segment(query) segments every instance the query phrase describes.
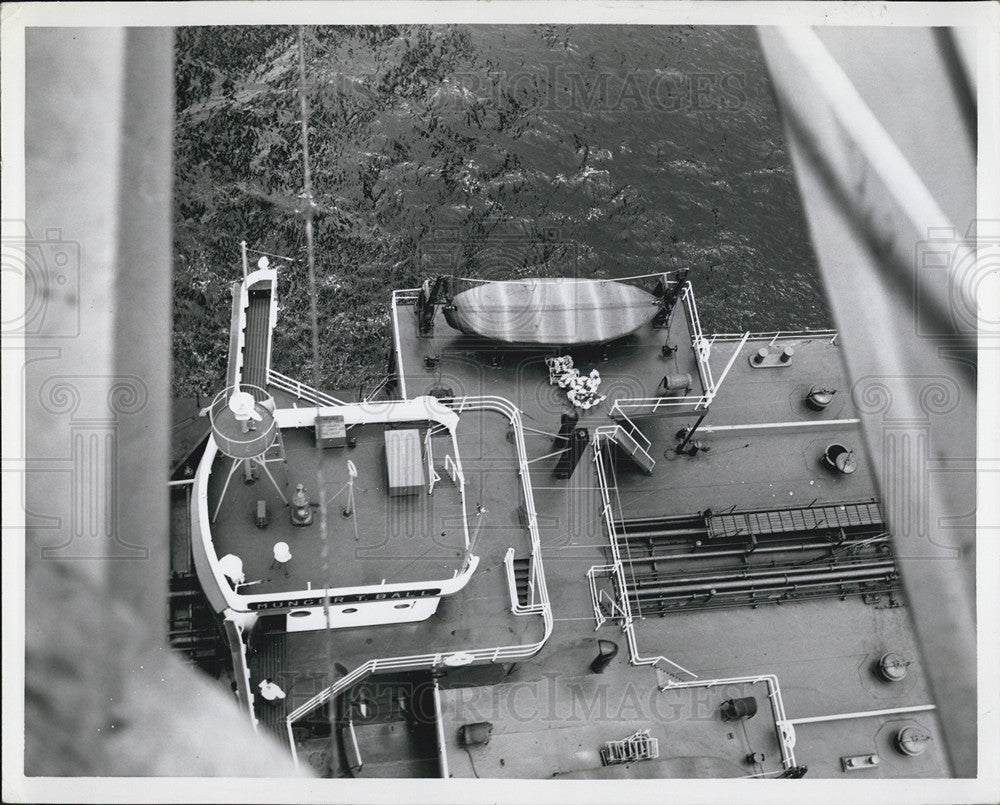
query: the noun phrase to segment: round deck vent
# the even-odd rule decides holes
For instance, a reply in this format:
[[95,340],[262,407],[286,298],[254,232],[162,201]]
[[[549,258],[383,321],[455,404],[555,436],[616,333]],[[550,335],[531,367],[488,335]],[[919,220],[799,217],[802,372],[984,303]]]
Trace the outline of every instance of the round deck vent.
[[830,468],[844,474],[853,474],[857,469],[857,461],[852,450],[841,444],[837,443],[833,443],[827,446],[824,455],[824,463]]
[[923,753],[926,749],[927,742],[931,740],[930,736],[925,734],[915,727],[906,727],[896,734],[895,743],[898,750],[902,753],[909,756],[917,756]]
[[821,411],[828,407],[837,391],[835,390],[813,385],[809,390],[806,397],[806,404],[812,409],[816,411]]
[[879,663],[879,672],[884,679],[891,682],[897,682],[903,680],[907,674],[907,669],[911,662],[895,652],[888,652],[881,657]]

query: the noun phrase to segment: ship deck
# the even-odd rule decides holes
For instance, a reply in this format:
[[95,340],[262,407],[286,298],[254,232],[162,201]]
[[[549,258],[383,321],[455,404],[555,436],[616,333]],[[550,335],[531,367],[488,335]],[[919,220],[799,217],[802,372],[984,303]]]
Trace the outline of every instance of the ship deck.
[[[502,684],[480,689],[442,689],[447,752],[452,776],[568,777],[722,777],[778,774],[781,770],[774,720],[761,682],[659,690],[664,678],[649,666],[630,665],[625,635],[611,618],[597,630],[586,571],[611,559],[596,469],[589,449],[569,480],[555,479],[552,439],[535,432],[526,434],[540,537],[554,622],[553,634],[536,657],[520,663]],[[876,499],[877,491],[868,463],[862,457],[853,475],[830,472],[820,461],[827,445],[837,441],[863,454],[861,435],[839,348],[830,334],[780,339],[796,353],[788,365],[756,369],[749,359],[771,340],[754,338],[744,343],[695,438],[710,449],[693,456],[675,453],[680,427],[693,425],[697,416],[633,418],[649,441],[656,464],[649,476],[621,457],[614,462],[612,500],[616,517],[634,518],[737,509],[773,509]],[[886,600],[868,604],[857,595],[756,607],[692,610],[663,616],[634,613],[637,647],[644,658],[663,655],[698,676],[690,682],[776,675],[789,719],[925,706],[932,701],[905,606]],[[440,384],[460,394],[494,394],[507,397],[523,408],[525,424],[548,433],[557,429],[566,394],[549,383],[542,350],[489,350],[450,329],[439,314],[431,339],[417,337],[412,307],[397,306],[398,355],[409,395]],[[922,711],[798,724],[795,762],[809,767],[809,777],[940,777],[946,769],[942,751],[932,740],[920,757],[904,757],[891,744],[898,729],[912,725],[932,734],[937,730],[933,711]],[[580,415],[579,425],[590,428],[614,423],[608,412],[615,397],[650,397],[666,372],[697,372],[684,320],[675,314],[668,332],[648,326],[611,347],[566,350],[583,372],[597,366],[608,401]],[[624,739],[641,728],[660,740],[660,760],[602,768],[597,753],[603,742]],[[757,717],[734,724],[721,721],[718,708],[726,698],[754,694],[760,707]],[[887,650],[914,660],[904,682],[887,683],[872,668]],[[459,745],[457,727],[480,719],[494,724],[490,745],[466,750]],[[617,642],[620,652],[601,676],[590,672],[599,638]],[[709,364],[718,380],[740,341],[724,340],[714,343]],[[803,401],[813,384],[837,390],[832,403],[822,412],[811,411]],[[879,767],[844,772],[840,758],[875,753],[882,760]],[[683,347],[668,359],[660,351],[664,342]],[[434,373],[424,368],[425,355],[439,358]],[[764,763],[746,763],[752,752],[764,753]],[[799,429],[767,425],[814,422]],[[766,426],[735,430],[710,429],[747,425]]]
[[[531,554],[530,534],[521,522],[521,490],[515,448],[508,439],[509,422],[497,412],[469,410],[462,415],[455,431],[465,476],[471,551],[481,559],[476,571],[462,591],[443,597],[435,614],[421,622],[361,628],[300,632],[252,638],[249,662],[253,686],[267,675],[279,683],[288,695],[279,706],[265,705],[259,717],[284,735],[283,716],[308,701],[340,676],[336,666],[352,671],[370,660],[464,651],[473,648],[520,646],[539,642],[545,633],[542,619],[536,615],[513,615],[503,556],[511,547],[519,558]],[[453,517],[444,518],[454,533],[454,542],[439,542],[440,529],[423,532],[422,542],[375,544],[375,540],[355,542],[351,528],[333,508],[330,520],[341,535],[353,568],[363,567],[380,579],[395,569],[412,578],[420,566],[427,572],[445,561],[450,569],[460,566],[464,552]],[[440,471],[441,479],[431,498],[456,492],[446,472]],[[292,569],[298,555],[292,542],[293,559],[290,572],[313,572],[314,562],[300,562],[301,570]],[[375,554],[355,557],[355,545],[373,549]],[[391,776],[396,766],[388,762],[383,773]],[[262,547],[270,558],[271,536]],[[363,480],[363,465],[358,458],[359,482]],[[326,450],[326,454],[341,455],[342,450]],[[444,451],[434,450],[439,464]],[[259,488],[268,483],[265,478],[254,485]]]
[[[447,579],[461,566],[465,552],[462,500],[456,487],[445,474],[430,496],[425,486],[418,494],[390,497],[387,493],[384,428],[372,425],[353,426],[349,434],[357,440],[354,448],[327,448],[322,451],[325,501],[320,500],[317,484],[318,459],[312,429],[287,429],[282,432],[286,461],[269,462],[266,467],[290,500],[297,483],[305,485],[314,517],[311,526],[293,526],[289,510],[269,478],[255,465],[256,481],[246,485],[241,469],[232,478],[211,532],[218,556],[233,553],[242,559],[247,583],[240,591],[248,595],[324,588],[324,580],[333,588]],[[232,461],[217,455],[209,483],[209,509],[213,513]],[[348,459],[360,469],[354,484],[353,515],[346,518],[341,515],[348,502]],[[273,546],[280,541],[287,542],[293,558],[283,568],[273,568]],[[325,502],[327,511],[326,568],[325,572],[319,508]],[[256,503],[264,500],[269,516],[266,528],[255,527]],[[441,452],[450,451],[450,437],[446,433],[431,438]]]
[[[611,617],[598,629],[587,571],[612,560],[597,469],[589,447],[569,479],[556,478],[553,437],[568,403],[564,391],[550,384],[544,357],[569,353],[583,373],[598,367],[607,401],[580,414],[578,427],[611,426],[611,402],[620,397],[653,397],[664,373],[698,373],[684,317],[674,315],[668,332],[648,326],[607,348],[552,350],[497,347],[452,330],[438,312],[432,337],[418,337],[413,306],[402,302],[393,312],[401,390],[408,398],[433,391],[456,397],[494,395],[508,399],[521,409],[545,575],[553,616],[552,634],[538,654],[475,680],[472,669],[449,669],[439,680],[450,776],[550,778],[774,776],[782,771],[775,721],[763,680],[730,682],[774,675],[789,720],[835,715],[837,719],[796,724],[795,760],[815,777],[936,777],[946,773],[942,748],[932,740],[919,757],[902,756],[891,743],[904,725],[937,734],[934,712],[912,710],[932,702],[904,601],[884,596],[867,603],[858,595],[745,607],[687,610],[666,615],[633,612],[636,647],[643,658],[663,656],[689,672],[669,675],[631,661],[625,633]],[[743,345],[695,437],[705,449],[692,456],[675,452],[680,427],[693,425],[698,415],[633,417],[657,462],[648,475],[619,455],[611,466],[609,492],[614,518],[658,517],[742,509],[775,509],[874,500],[878,494],[867,462],[839,348],[828,335],[781,339],[796,351],[788,365],[755,369],[749,359],[768,339],[752,339]],[[530,535],[524,526],[517,458],[506,418],[492,412],[464,411],[456,432],[466,478],[469,530],[481,564],[464,590],[443,600],[436,614],[421,623],[282,635],[251,641],[251,684],[270,675],[289,693],[286,702],[264,719],[272,725],[339,677],[373,659],[528,644],[543,636],[542,618],[513,614],[503,561],[509,547],[521,558],[531,553]],[[599,760],[599,747],[645,729],[659,742],[659,759],[606,767]],[[364,739],[365,776],[407,775],[414,767]],[[848,475],[831,472],[821,461],[826,446],[836,441],[858,451],[858,471]],[[891,650],[913,661],[903,682],[886,683],[873,670],[880,656]],[[760,711],[750,720],[724,723],[719,714],[723,700],[754,695]],[[458,744],[460,725],[487,720],[494,726],[489,745],[465,749]],[[830,407],[817,414],[803,405],[805,394],[813,384],[837,389]],[[718,340],[712,347],[711,372],[719,379],[740,341]],[[590,672],[599,639],[617,642],[619,654],[601,675]],[[431,531],[422,562],[458,561],[453,543],[439,544]],[[378,578],[413,561],[387,549],[371,566]],[[352,558],[362,546],[334,509],[331,525]],[[878,754],[879,766],[846,772],[841,757]],[[263,478],[242,502],[251,534],[249,499],[269,484]],[[318,768],[322,773],[346,774],[335,746],[332,769]],[[326,740],[320,737],[299,744],[300,758]],[[268,562],[275,531],[259,547]],[[382,735],[389,728],[372,726],[360,734]],[[663,344],[682,347],[664,358]],[[660,688],[681,679],[691,686]],[[905,710],[873,716],[864,712]]]

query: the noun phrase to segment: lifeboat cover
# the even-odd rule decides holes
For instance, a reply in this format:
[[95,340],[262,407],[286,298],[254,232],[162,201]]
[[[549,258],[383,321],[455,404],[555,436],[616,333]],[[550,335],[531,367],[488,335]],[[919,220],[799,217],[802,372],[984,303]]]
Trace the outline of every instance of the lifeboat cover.
[[451,307],[445,307],[445,316],[450,326],[465,333],[511,344],[576,345],[610,342],[633,332],[653,318],[658,308],[658,301],[653,295],[637,287],[614,281],[566,278],[543,278],[484,283],[454,295]]

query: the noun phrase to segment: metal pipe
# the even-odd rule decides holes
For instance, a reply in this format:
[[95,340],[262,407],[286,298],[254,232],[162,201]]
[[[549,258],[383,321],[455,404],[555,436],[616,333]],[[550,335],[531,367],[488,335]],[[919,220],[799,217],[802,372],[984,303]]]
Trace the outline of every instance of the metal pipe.
[[696,515],[682,515],[640,518],[614,521],[614,525],[617,530],[632,528],[641,528],[645,526],[655,526],[667,523],[691,524],[704,522],[704,517],[700,514]]
[[693,436],[707,415],[707,412],[700,415],[693,427],[688,431],[683,440],[676,448],[676,452],[681,453],[691,440]]
[[858,718],[875,717],[936,710],[936,706],[932,704],[893,708],[870,711],[865,711],[792,719],[787,719],[786,723],[797,725],[801,724],[853,719]]
[[716,582],[710,577],[701,584],[693,583],[673,585],[669,584],[657,587],[637,589],[631,594],[639,599],[663,595],[674,595],[683,593],[704,591],[706,586],[716,589],[724,589],[735,590],[752,586],[755,581],[766,582],[782,581],[787,584],[792,584],[819,581],[835,584],[839,579],[876,578],[895,573],[895,563],[890,561],[885,563],[873,563],[864,567],[835,571],[800,573],[787,573],[763,575],[755,575],[740,579],[727,580],[721,577]]
[[654,538],[662,538],[674,536],[680,537],[683,536],[700,535],[707,536],[708,532],[707,528],[694,526],[695,527],[654,530],[642,532],[633,532],[625,531],[620,535],[626,539],[633,540],[638,540]]
[[[875,539],[871,538],[833,543],[828,541],[806,542],[757,547],[752,551],[757,554],[766,553],[778,553],[788,551],[805,551],[810,550],[837,549],[854,546],[883,544],[889,542],[888,536]],[[733,549],[728,550],[666,554],[635,559],[623,559],[622,563],[639,563],[655,561],[666,561],[700,559],[739,555],[740,557],[748,553],[747,549]]]
[[[723,594],[721,603],[709,604],[704,599],[707,594],[704,590],[698,593],[690,593],[678,596],[661,595],[646,599],[647,605],[654,604],[654,609],[647,610],[647,614],[660,614],[686,605],[678,604],[671,606],[671,602],[691,602],[699,600],[702,608],[722,608],[736,606],[772,603],[780,599],[757,598],[775,593],[798,593],[797,598],[813,598],[830,597],[854,594],[859,594],[864,591],[857,589],[845,591],[829,589],[849,583],[842,580],[838,582],[833,581],[784,584],[767,587],[756,587]],[[888,589],[892,591],[901,587],[897,580],[893,580]],[[807,594],[800,591],[815,590],[818,588],[827,588],[826,592],[820,591]],[[751,596],[741,600],[736,596]],[[886,579],[884,583],[889,584],[890,580]],[[659,609],[655,608],[658,603]]]
[[443,712],[440,695],[440,689],[436,677],[433,681],[433,698],[435,713],[435,722],[439,753],[440,765],[440,776],[445,779],[450,777],[449,767],[446,748],[444,727],[443,720]]
[[755,423],[735,425],[705,426],[701,431],[708,434],[712,433],[769,429],[804,429],[826,427],[841,427],[852,426],[860,424],[860,420],[856,418],[838,419],[784,422],[777,422]]
[[893,558],[875,557],[867,557],[853,561],[827,561],[821,565],[810,563],[797,563],[756,567],[724,568],[709,568],[705,574],[696,576],[683,573],[669,574],[658,574],[658,579],[665,583],[687,583],[702,581],[765,578],[820,572],[834,572],[840,569],[847,570],[878,566],[895,566]]
[[840,568],[847,569],[870,566],[876,564],[895,564],[891,558],[877,557],[864,557],[853,561],[845,560],[838,562],[835,558],[827,560],[823,565],[799,563],[753,567],[742,566],[737,568],[707,568],[702,575],[696,576],[681,572],[674,574],[665,573],[657,574],[656,579],[669,583],[675,580],[679,582],[708,581],[716,579],[726,580],[736,578],[763,578],[773,576],[811,572],[816,572],[824,567],[829,570]]

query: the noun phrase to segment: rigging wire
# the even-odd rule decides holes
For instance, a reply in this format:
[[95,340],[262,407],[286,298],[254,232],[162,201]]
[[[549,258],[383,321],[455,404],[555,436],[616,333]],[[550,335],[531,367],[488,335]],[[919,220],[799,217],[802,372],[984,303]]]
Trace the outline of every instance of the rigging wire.
[[[645,279],[660,278],[666,275],[676,274],[684,271],[687,269],[670,269],[670,270],[651,272],[646,274],[617,278],[619,277],[599,278],[587,279],[586,282],[599,283],[622,282],[627,281]],[[485,284],[499,282],[499,280],[477,277],[465,277],[455,276],[454,280],[460,282],[469,282]],[[543,277],[526,277],[522,280],[527,281],[541,279],[546,279]]]
[[[305,227],[308,274],[312,360],[312,384],[315,389],[320,389],[318,317],[313,232],[314,201],[312,187],[308,136],[309,114],[305,61],[304,25],[298,27],[298,60],[299,64],[301,129],[303,164],[303,197],[305,201]],[[320,520],[321,564],[324,583],[323,609],[326,638],[324,642],[326,669],[333,669],[332,631],[329,627],[330,611],[330,589],[332,585],[328,534],[327,507],[324,503],[319,509]],[[323,466],[323,455],[320,440],[316,440],[317,476],[317,491],[319,500],[326,501],[326,487]],[[336,707],[330,707],[328,715],[332,737],[336,728]],[[328,761],[331,773],[334,763],[332,740]]]

